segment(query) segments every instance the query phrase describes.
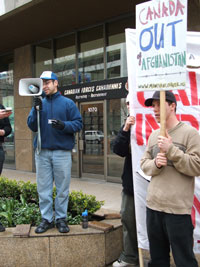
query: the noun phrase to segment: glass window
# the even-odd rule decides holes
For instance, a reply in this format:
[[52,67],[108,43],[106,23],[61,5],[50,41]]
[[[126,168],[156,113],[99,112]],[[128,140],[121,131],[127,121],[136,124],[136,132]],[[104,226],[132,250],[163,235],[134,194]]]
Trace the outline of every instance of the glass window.
[[59,85],[62,86],[73,84],[77,83],[76,82],[75,62],[76,58],[75,39],[75,34],[67,36],[55,40],[56,56],[54,60],[54,72],[58,74],[57,75],[59,80]]
[[35,76],[38,77],[40,76],[43,71],[52,70],[52,43],[51,41],[47,41],[47,42],[40,43],[40,44],[35,46]]
[[108,41],[106,49],[107,57],[107,78],[126,77],[127,75],[127,67],[126,54],[125,33],[125,29],[130,27],[133,28],[134,24],[133,18],[129,18],[110,23],[107,24],[107,39]]
[[80,48],[78,59],[79,57],[79,82],[89,82],[93,81],[102,80],[104,79],[104,64],[103,37],[103,26],[99,26],[101,27],[96,27],[88,30],[82,31],[79,34]]
[[12,128],[12,133],[8,136],[5,139],[4,149],[5,151],[5,165],[10,168],[15,168],[15,157],[14,136],[14,101],[13,70],[13,54],[8,54],[10,55],[2,56],[0,58],[0,102],[6,107],[12,107],[13,113],[10,117],[9,117]]
[[108,152],[107,150],[108,160],[108,176],[111,176],[120,177],[122,173],[123,165],[123,158],[116,156],[115,158],[115,154],[113,152],[113,145],[118,133],[120,129],[124,123],[127,115],[127,110],[125,102],[125,99],[114,99],[112,100],[108,100],[107,105],[107,132],[108,136],[107,141]]

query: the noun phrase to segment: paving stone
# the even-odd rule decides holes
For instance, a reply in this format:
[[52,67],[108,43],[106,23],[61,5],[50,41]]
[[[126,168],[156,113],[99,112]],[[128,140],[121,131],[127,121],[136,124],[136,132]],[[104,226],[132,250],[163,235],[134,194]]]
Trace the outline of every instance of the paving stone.
[[14,230],[13,232],[13,236],[24,237],[28,237],[30,232],[31,225],[29,224],[20,224],[22,225],[17,225]]
[[104,223],[106,222],[96,221],[90,221],[89,223],[88,221],[88,226],[92,228],[101,230],[105,232],[110,230],[113,229],[113,225],[112,224]]

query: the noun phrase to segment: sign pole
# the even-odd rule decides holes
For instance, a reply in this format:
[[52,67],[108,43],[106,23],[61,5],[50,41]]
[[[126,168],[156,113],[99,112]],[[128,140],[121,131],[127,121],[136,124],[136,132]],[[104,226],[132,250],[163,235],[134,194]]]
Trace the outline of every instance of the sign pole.
[[142,248],[138,248],[139,254],[139,265],[140,267],[144,267],[144,263],[142,251]]
[[165,91],[160,91],[160,127],[161,125],[160,130],[160,135],[165,137],[166,135],[166,98]]

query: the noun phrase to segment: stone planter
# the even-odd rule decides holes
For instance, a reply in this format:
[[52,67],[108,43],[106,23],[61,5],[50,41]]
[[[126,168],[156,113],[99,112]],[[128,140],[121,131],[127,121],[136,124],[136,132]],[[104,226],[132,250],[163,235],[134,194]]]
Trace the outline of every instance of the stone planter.
[[5,232],[0,233],[0,266],[3,267],[85,267],[102,267],[108,265],[118,258],[122,249],[122,228],[120,219],[113,219],[111,220],[104,220],[103,222],[113,225],[112,229],[108,231],[100,230],[91,228],[83,229],[80,225],[70,226],[70,232],[66,234],[59,233],[57,229],[51,229],[43,234],[34,234],[35,227],[31,227],[28,237],[18,237],[14,236],[15,230],[17,228],[7,228]]

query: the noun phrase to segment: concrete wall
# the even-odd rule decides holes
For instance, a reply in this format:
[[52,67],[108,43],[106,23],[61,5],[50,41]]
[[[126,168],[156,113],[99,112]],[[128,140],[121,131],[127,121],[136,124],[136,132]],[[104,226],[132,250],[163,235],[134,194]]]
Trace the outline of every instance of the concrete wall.
[[57,229],[51,229],[44,233],[39,235],[34,233],[35,227],[32,227],[30,232],[29,237],[18,237],[12,236],[16,228],[7,228],[5,232],[0,233],[0,266],[3,267],[76,267],[104,267],[111,263],[119,257],[122,249],[122,231],[121,220],[113,220],[114,229],[113,229],[108,232],[92,228],[84,229],[79,225],[70,226],[70,232],[66,234],[60,234]]
[[32,137],[32,133],[27,126],[27,118],[29,113],[32,106],[32,97],[27,96],[23,97],[24,96],[19,96],[18,90],[19,80],[22,78],[28,78],[32,77],[32,59],[31,46],[27,45],[28,46],[21,47],[14,50],[14,97],[15,119],[15,153],[16,169],[26,171],[34,171],[33,158],[33,150]]

